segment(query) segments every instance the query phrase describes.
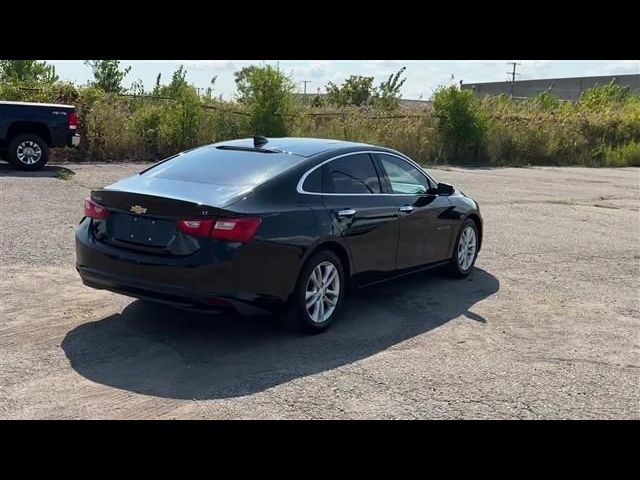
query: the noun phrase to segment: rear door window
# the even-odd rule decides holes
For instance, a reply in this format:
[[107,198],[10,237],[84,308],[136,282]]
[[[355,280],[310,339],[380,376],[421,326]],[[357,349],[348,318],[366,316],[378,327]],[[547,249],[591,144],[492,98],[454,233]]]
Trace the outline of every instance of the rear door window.
[[369,154],[364,153],[360,154],[348,155],[329,162],[324,166],[325,171],[326,185],[325,189],[327,193],[360,194],[373,194],[381,192],[380,181],[372,160]]

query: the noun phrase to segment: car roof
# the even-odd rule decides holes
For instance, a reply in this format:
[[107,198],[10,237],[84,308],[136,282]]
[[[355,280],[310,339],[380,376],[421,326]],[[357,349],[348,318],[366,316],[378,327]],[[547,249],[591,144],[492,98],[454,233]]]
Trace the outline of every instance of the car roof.
[[[310,157],[325,152],[338,149],[358,146],[372,148],[374,147],[368,144],[331,139],[294,137],[273,137],[268,139],[268,143],[262,145],[262,149],[279,151],[285,153],[293,154],[304,157]],[[216,147],[223,146],[239,148],[254,149],[254,138],[246,138],[242,139],[220,142],[213,144]]]

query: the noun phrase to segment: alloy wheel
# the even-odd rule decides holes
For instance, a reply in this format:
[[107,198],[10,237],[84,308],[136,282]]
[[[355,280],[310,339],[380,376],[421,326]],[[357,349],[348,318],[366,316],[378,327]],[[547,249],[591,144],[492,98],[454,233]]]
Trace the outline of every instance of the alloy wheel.
[[322,323],[328,320],[333,313],[338,303],[340,292],[340,277],[336,266],[332,263],[328,261],[324,261],[315,267],[308,279],[305,292],[305,304],[307,313],[313,322],[318,323]]
[[29,140],[25,140],[18,145],[16,152],[17,159],[22,163],[28,165],[32,165],[36,163],[41,159],[42,155],[42,150],[40,146],[36,142]]
[[476,252],[476,233],[473,227],[467,226],[460,237],[458,248],[458,264],[461,269],[466,271],[470,268],[474,260]]

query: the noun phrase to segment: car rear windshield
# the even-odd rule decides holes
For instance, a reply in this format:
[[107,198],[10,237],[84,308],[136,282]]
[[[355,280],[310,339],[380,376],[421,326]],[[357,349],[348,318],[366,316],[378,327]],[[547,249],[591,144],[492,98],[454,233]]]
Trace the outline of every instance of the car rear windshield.
[[141,176],[220,185],[257,185],[277,175],[300,161],[301,157],[285,153],[260,152],[227,150],[218,149],[212,146],[207,146],[191,150],[166,160],[142,172]]

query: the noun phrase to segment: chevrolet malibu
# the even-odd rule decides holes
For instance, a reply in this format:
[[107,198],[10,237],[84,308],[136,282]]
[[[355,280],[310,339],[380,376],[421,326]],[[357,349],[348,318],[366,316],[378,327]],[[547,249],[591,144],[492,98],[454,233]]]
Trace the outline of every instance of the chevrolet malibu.
[[437,182],[408,156],[387,148],[343,141],[307,138],[272,138],[256,137],[202,146],[171,157],[104,188],[92,191],[84,206],[85,214],[76,231],[77,269],[85,285],[188,309],[234,309],[242,314],[275,312],[303,331],[317,333],[327,329],[340,312],[348,287],[362,287],[420,270],[443,266],[456,277],[466,277],[472,270],[482,243],[483,226],[478,203],[450,185]]

